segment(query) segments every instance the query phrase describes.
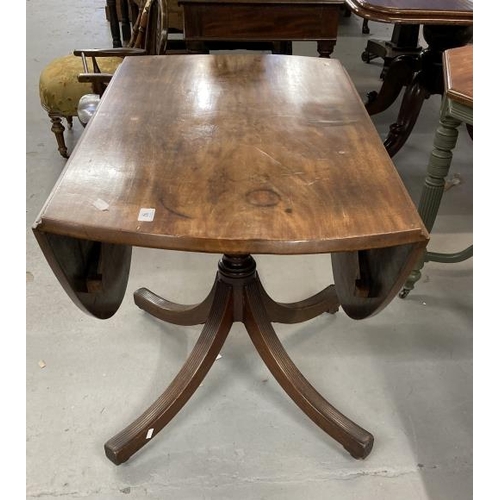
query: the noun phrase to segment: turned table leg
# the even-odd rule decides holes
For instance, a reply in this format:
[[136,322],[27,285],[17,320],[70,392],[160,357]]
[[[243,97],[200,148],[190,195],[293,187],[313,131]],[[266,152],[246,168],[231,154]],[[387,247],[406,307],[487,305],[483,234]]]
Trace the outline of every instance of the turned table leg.
[[331,54],[333,53],[336,41],[332,40],[322,40],[317,42],[317,50],[320,58],[330,58]]
[[[434,138],[434,148],[431,153],[427,168],[427,172],[419,203],[418,211],[427,229],[430,233],[436,219],[443,194],[445,185],[445,179],[448,174],[453,156],[452,151],[456,145],[458,137],[458,127],[463,122],[452,117],[447,113],[448,105],[447,99],[445,97],[441,110],[441,117]],[[405,298],[414,287],[416,282],[421,278],[421,270],[428,259],[425,251],[408,277],[400,294],[400,298]]]
[[110,32],[111,30],[113,48],[118,48],[122,47],[122,43],[121,39],[119,22],[118,17],[116,0],[107,0],[106,2],[108,11],[110,27]]

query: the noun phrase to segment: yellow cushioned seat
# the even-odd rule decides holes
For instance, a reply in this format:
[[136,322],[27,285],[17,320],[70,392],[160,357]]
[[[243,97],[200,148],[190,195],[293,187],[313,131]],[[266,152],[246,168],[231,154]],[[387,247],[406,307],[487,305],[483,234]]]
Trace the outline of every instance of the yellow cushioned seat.
[[[53,60],[44,68],[40,76],[39,83],[39,90],[42,107],[50,113],[55,113],[64,117],[77,116],[77,108],[79,100],[82,96],[93,92],[91,83],[78,83],[78,75],[83,72],[83,65],[81,57],[75,56],[71,54]],[[102,73],[114,73],[119,64],[123,61],[123,58],[115,57],[109,57],[107,58],[99,58],[99,67]],[[92,62],[90,58],[87,59],[89,69],[92,68]]]
[[[80,83],[77,76],[84,71],[82,57],[71,54],[53,60],[42,70],[39,81],[39,93],[42,107],[47,111],[52,124],[51,129],[55,136],[60,154],[64,157],[68,158],[68,151],[65,143],[64,134],[65,128],[62,123],[62,118],[66,119],[69,126],[72,127],[72,117],[77,115],[78,104],[81,97],[93,92],[92,85],[88,83]],[[102,57],[98,62],[101,72],[113,74],[123,59],[119,57]],[[86,58],[89,69],[93,67],[91,58]]]

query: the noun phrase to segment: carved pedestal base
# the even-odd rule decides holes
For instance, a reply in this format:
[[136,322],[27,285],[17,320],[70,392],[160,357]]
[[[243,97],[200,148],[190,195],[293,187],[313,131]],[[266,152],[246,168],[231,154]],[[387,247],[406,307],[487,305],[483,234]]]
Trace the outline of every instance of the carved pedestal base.
[[436,25],[425,25],[423,29],[424,38],[428,44],[427,48],[419,53],[400,55],[394,58],[387,67],[383,83],[379,92],[369,92],[366,108],[369,114],[373,115],[385,110],[394,102],[401,92],[405,88],[401,105],[396,122],[392,124],[384,144],[390,156],[394,156],[406,142],[411,133],[419,115],[424,101],[432,95],[443,93],[443,78],[442,57],[444,50],[465,45],[472,39],[472,26]]
[[201,334],[190,355],[178,374],[162,395],[137,419],[105,444],[106,455],[117,466],[127,460],[165,427],[186,403],[198,387],[216,359],[234,322],[239,321],[243,322],[255,347],[270,371],[293,401],[322,429],[341,444],[354,458],[365,458],[371,451],[374,439],[372,435],[348,419],[331,405],[315,390],[292,362],[273,329],[271,322],[294,323],[306,321],[326,312],[333,313],[338,310],[339,304],[334,286],[330,286],[307,300],[290,304],[277,303],[268,296],[259,280],[254,259],[250,255],[238,256],[224,255],[219,264],[219,270],[212,290],[204,301],[195,306],[182,306],[168,301],[143,288],[136,291],[134,296],[136,304],[142,309],[161,320],[180,325],[204,324]]

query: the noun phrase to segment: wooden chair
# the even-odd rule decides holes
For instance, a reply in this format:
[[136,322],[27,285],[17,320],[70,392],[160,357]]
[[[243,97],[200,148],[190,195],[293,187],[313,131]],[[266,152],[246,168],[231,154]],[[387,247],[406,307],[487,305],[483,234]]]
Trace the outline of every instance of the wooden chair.
[[61,120],[66,119],[68,126],[72,126],[74,116],[78,116],[78,106],[81,98],[86,95],[93,94],[101,95],[116,69],[126,56],[134,56],[148,54],[166,54],[168,18],[167,0],[142,0],[140,12],[133,27],[131,39],[127,48],[116,48],[104,50],[95,49],[85,50],[75,50],[73,54],[57,58],[50,62],[41,73],[39,81],[39,92],[42,107],[47,111],[52,124],[51,130],[55,135],[59,152],[64,158],[68,158],[68,150],[65,143],[64,134],[65,128]]

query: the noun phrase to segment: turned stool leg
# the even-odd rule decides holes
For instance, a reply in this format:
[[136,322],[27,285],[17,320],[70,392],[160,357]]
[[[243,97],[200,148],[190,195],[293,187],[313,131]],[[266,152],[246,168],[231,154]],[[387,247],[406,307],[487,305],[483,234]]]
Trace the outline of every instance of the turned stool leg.
[[[441,118],[435,134],[434,143],[434,148],[430,156],[427,170],[427,174],[420,199],[418,211],[427,229],[430,233],[436,219],[444,190],[445,183],[445,179],[448,174],[452,159],[452,151],[456,146],[458,135],[458,127],[462,122],[446,114],[447,104],[447,100],[444,98],[441,110]],[[416,266],[412,271],[404,285],[403,289],[400,293],[400,298],[405,298],[414,287],[415,283],[421,278],[421,271],[426,261],[426,253],[425,251]]]
[[61,116],[49,112],[49,117],[52,123],[51,131],[55,134],[56,139],[58,146],[58,150],[65,159],[69,157],[67,148],[65,144],[64,135],[65,128],[62,124]]

